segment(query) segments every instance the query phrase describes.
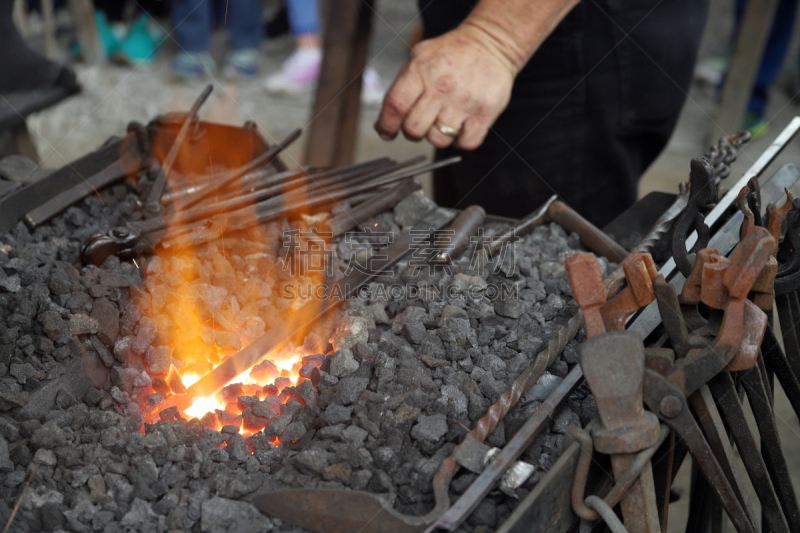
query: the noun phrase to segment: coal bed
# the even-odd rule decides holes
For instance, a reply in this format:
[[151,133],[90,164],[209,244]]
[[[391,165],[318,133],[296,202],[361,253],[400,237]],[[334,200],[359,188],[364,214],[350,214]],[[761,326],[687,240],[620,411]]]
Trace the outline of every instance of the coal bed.
[[[444,459],[576,311],[563,263],[582,246],[554,222],[537,227],[485,268],[475,264],[475,243],[451,266],[419,272],[405,259],[299,338],[208,399],[187,409],[164,406],[198,377],[291,314],[297,306],[286,286],[299,280],[285,273],[286,234],[307,228],[306,219],[275,221],[251,231],[225,234],[180,257],[161,253],[124,261],[111,254],[100,266],[82,266],[79,248],[87,238],[125,223],[135,210],[140,191],[130,182],[102,190],[32,231],[21,222],[0,237],[0,525],[14,513],[10,531],[137,532],[196,531],[211,533],[303,530],[261,513],[249,500],[257,494],[285,488],[326,488],[360,490],[378,494],[403,513],[423,515],[433,507],[432,479]],[[592,396],[578,388],[521,457],[532,467],[522,485],[492,492],[462,526],[463,531],[493,531],[558,459],[566,431],[587,424],[597,414]],[[582,331],[486,440],[500,449],[577,362]],[[398,234],[437,207],[419,191],[364,225]],[[341,277],[365,246],[357,239],[337,238],[333,244],[334,278]],[[450,497],[457,498],[477,476],[463,468],[450,484]],[[487,234],[498,234],[506,227],[496,221],[485,225]],[[599,258],[604,276],[617,266]],[[185,316],[192,303],[195,325]]]

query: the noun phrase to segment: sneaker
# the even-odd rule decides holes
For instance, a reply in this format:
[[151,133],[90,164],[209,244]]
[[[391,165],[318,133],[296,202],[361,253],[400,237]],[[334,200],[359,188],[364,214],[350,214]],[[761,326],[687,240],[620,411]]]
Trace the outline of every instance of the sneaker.
[[386,89],[379,75],[372,67],[368,67],[363,74],[361,102],[366,105],[378,105],[382,104]]
[[696,81],[715,87],[721,84],[727,71],[729,62],[727,57],[723,56],[716,56],[704,59],[697,64],[694,71],[694,77]]
[[322,52],[321,48],[300,47],[284,62],[279,72],[268,77],[265,82],[265,86],[268,92],[274,94],[302,94],[312,89],[319,75],[322,57]]
[[208,52],[188,53],[190,52],[181,52],[175,58],[170,65],[172,76],[175,81],[190,81],[203,79],[207,76],[213,75],[215,68],[214,60]]
[[258,49],[240,49],[232,50],[228,55],[224,71],[226,79],[252,79],[258,75],[260,55]]
[[[298,48],[284,63],[279,72],[268,77],[265,83],[266,90],[273,94],[286,94],[295,95],[305,93],[313,89],[318,78],[322,59],[322,50],[318,48]],[[372,67],[368,67],[363,74],[361,101],[367,105],[381,105],[386,89],[378,73]]]
[[160,46],[160,39],[157,39],[157,33],[149,29],[150,19],[149,15],[142,13],[132,24],[130,30],[120,44],[118,52],[114,55],[114,59],[127,64],[142,63],[150,63],[154,60]]
[[753,140],[760,138],[767,134],[769,130],[769,123],[764,117],[748,111],[745,121],[746,126],[745,129],[749,131]]

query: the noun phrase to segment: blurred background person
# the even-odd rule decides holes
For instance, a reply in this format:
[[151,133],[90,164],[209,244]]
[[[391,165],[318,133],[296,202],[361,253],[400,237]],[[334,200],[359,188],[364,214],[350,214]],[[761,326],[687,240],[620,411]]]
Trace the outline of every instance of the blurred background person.
[[[171,14],[173,33],[179,48],[178,54],[171,64],[171,72],[177,81],[199,79],[215,73],[216,65],[210,53],[211,35],[215,20],[213,0],[172,0],[172,10]],[[225,5],[222,22],[229,31],[230,46],[222,72],[226,78],[252,79],[259,73],[259,48],[262,39],[261,0],[230,0]]]
[[[765,114],[768,102],[769,90],[780,72],[789,48],[794,26],[797,7],[797,0],[779,0],[777,9],[748,105],[744,127],[749,130],[754,138],[762,137],[769,131],[769,123]],[[736,0],[736,22],[733,36],[737,35],[747,3],[745,0]],[[789,95],[791,99],[795,95]]]
[[[158,0],[138,0],[131,2],[124,0],[94,0],[96,11],[95,16],[98,34],[106,57],[114,61],[128,64],[149,63],[153,61],[165,37],[165,32],[152,18],[165,18],[169,9],[166,1]],[[128,10],[137,14],[128,25]]]
[[[322,59],[322,41],[317,0],[285,0],[289,29],[295,38],[296,48],[290,57],[284,61],[279,71],[269,76],[265,81],[265,87],[269,93],[294,95],[307,93],[314,88],[319,76]],[[362,102],[372,104],[379,104],[382,100],[385,89],[379,75],[372,67],[368,67],[363,73]],[[335,31],[335,27],[328,30]]]
[[[795,23],[798,0],[779,0],[773,22],[748,104],[746,117],[742,127],[750,131],[753,138],[763,137],[769,130],[769,121],[766,117],[766,111],[769,100],[769,91],[780,74],[790,46]],[[717,53],[699,63],[694,74],[697,81],[714,86],[717,91],[717,97],[721,96],[731,57],[735,48],[737,39],[748,0],[736,0],[734,8],[734,22],[731,34],[723,48]],[[791,80],[787,85],[788,97],[794,100],[800,89],[799,68],[793,64]]]

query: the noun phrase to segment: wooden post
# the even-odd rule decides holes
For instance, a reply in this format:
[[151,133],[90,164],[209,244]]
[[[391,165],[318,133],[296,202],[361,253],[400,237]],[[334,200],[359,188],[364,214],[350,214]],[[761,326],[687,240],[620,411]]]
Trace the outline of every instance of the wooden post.
[[773,22],[778,0],[748,0],[736,41],[736,45],[725,81],[720,105],[716,115],[716,123],[712,126],[710,136],[706,144],[710,146],[716,144],[719,137],[742,129],[748,103],[762,59]]
[[21,36],[27,38],[28,34],[27,7],[25,0],[15,0],[12,13],[12,18]]
[[94,5],[92,0],[68,0],[67,4],[81,50],[81,54],[85,63],[91,65],[96,65],[101,64],[104,60],[104,54],[98,33],[96,23],[94,16]]
[[323,47],[323,57],[304,157],[305,165],[343,166],[354,162],[360,112],[360,98],[362,86],[362,74],[366,64],[367,52],[371,33],[374,4],[374,0],[335,0],[329,7]]
[[54,0],[41,0],[40,6],[43,24],[43,48],[45,56],[49,59],[58,61],[59,54],[55,36],[56,30],[56,24],[54,16]]

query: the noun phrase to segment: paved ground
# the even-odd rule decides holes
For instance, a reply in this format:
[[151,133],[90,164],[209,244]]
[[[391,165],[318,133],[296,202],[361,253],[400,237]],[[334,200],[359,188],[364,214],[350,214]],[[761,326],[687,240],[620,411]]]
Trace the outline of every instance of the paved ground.
[[[56,108],[31,118],[30,123],[46,167],[59,166],[96,147],[109,136],[123,132],[127,121],[134,120],[145,121],[166,110],[187,109],[203,85],[175,86],[167,82],[167,61],[175,49],[174,41],[168,40],[156,64],[129,69],[117,67],[87,68],[77,67],[85,91]],[[309,114],[311,95],[300,98],[277,98],[269,96],[261,87],[261,80],[238,85],[221,85],[201,115],[207,119],[236,124],[252,119],[259,125],[264,136],[271,142],[277,141],[296,127],[305,127],[314,120]],[[653,190],[676,191],[678,182],[687,179],[690,158],[705,153],[707,140],[715,127],[714,119],[716,108],[714,88],[695,85],[690,90],[687,102],[669,146],[642,178],[640,194]],[[379,1],[370,61],[388,83],[404,61],[408,50],[406,42],[417,20],[415,2],[410,0]],[[768,112],[772,129],[764,138],[751,142],[742,152],[739,163],[734,167],[731,180],[740,177],[775,136],[800,110],[799,101],[790,99],[783,87],[787,85],[783,79],[774,90]],[[378,109],[366,107],[362,112],[359,136],[359,161],[385,154],[399,159],[432,152],[428,145],[399,140],[383,144],[371,129]],[[800,487],[800,425],[780,392],[776,401],[776,412],[790,468]],[[712,0],[712,11],[700,57],[707,57],[725,48],[732,22],[732,3],[727,0]],[[291,39],[281,38],[264,44],[264,73],[274,72],[291,51]],[[671,507],[671,532],[683,531],[685,520],[685,501]],[[784,153],[774,167],[789,161],[800,162],[800,141],[795,141]],[[290,166],[299,165],[304,139],[301,138],[283,157]],[[215,56],[223,57],[225,35],[222,31],[215,39]],[[679,480],[688,487],[688,469],[684,469]],[[797,64],[795,51],[789,63]]]

